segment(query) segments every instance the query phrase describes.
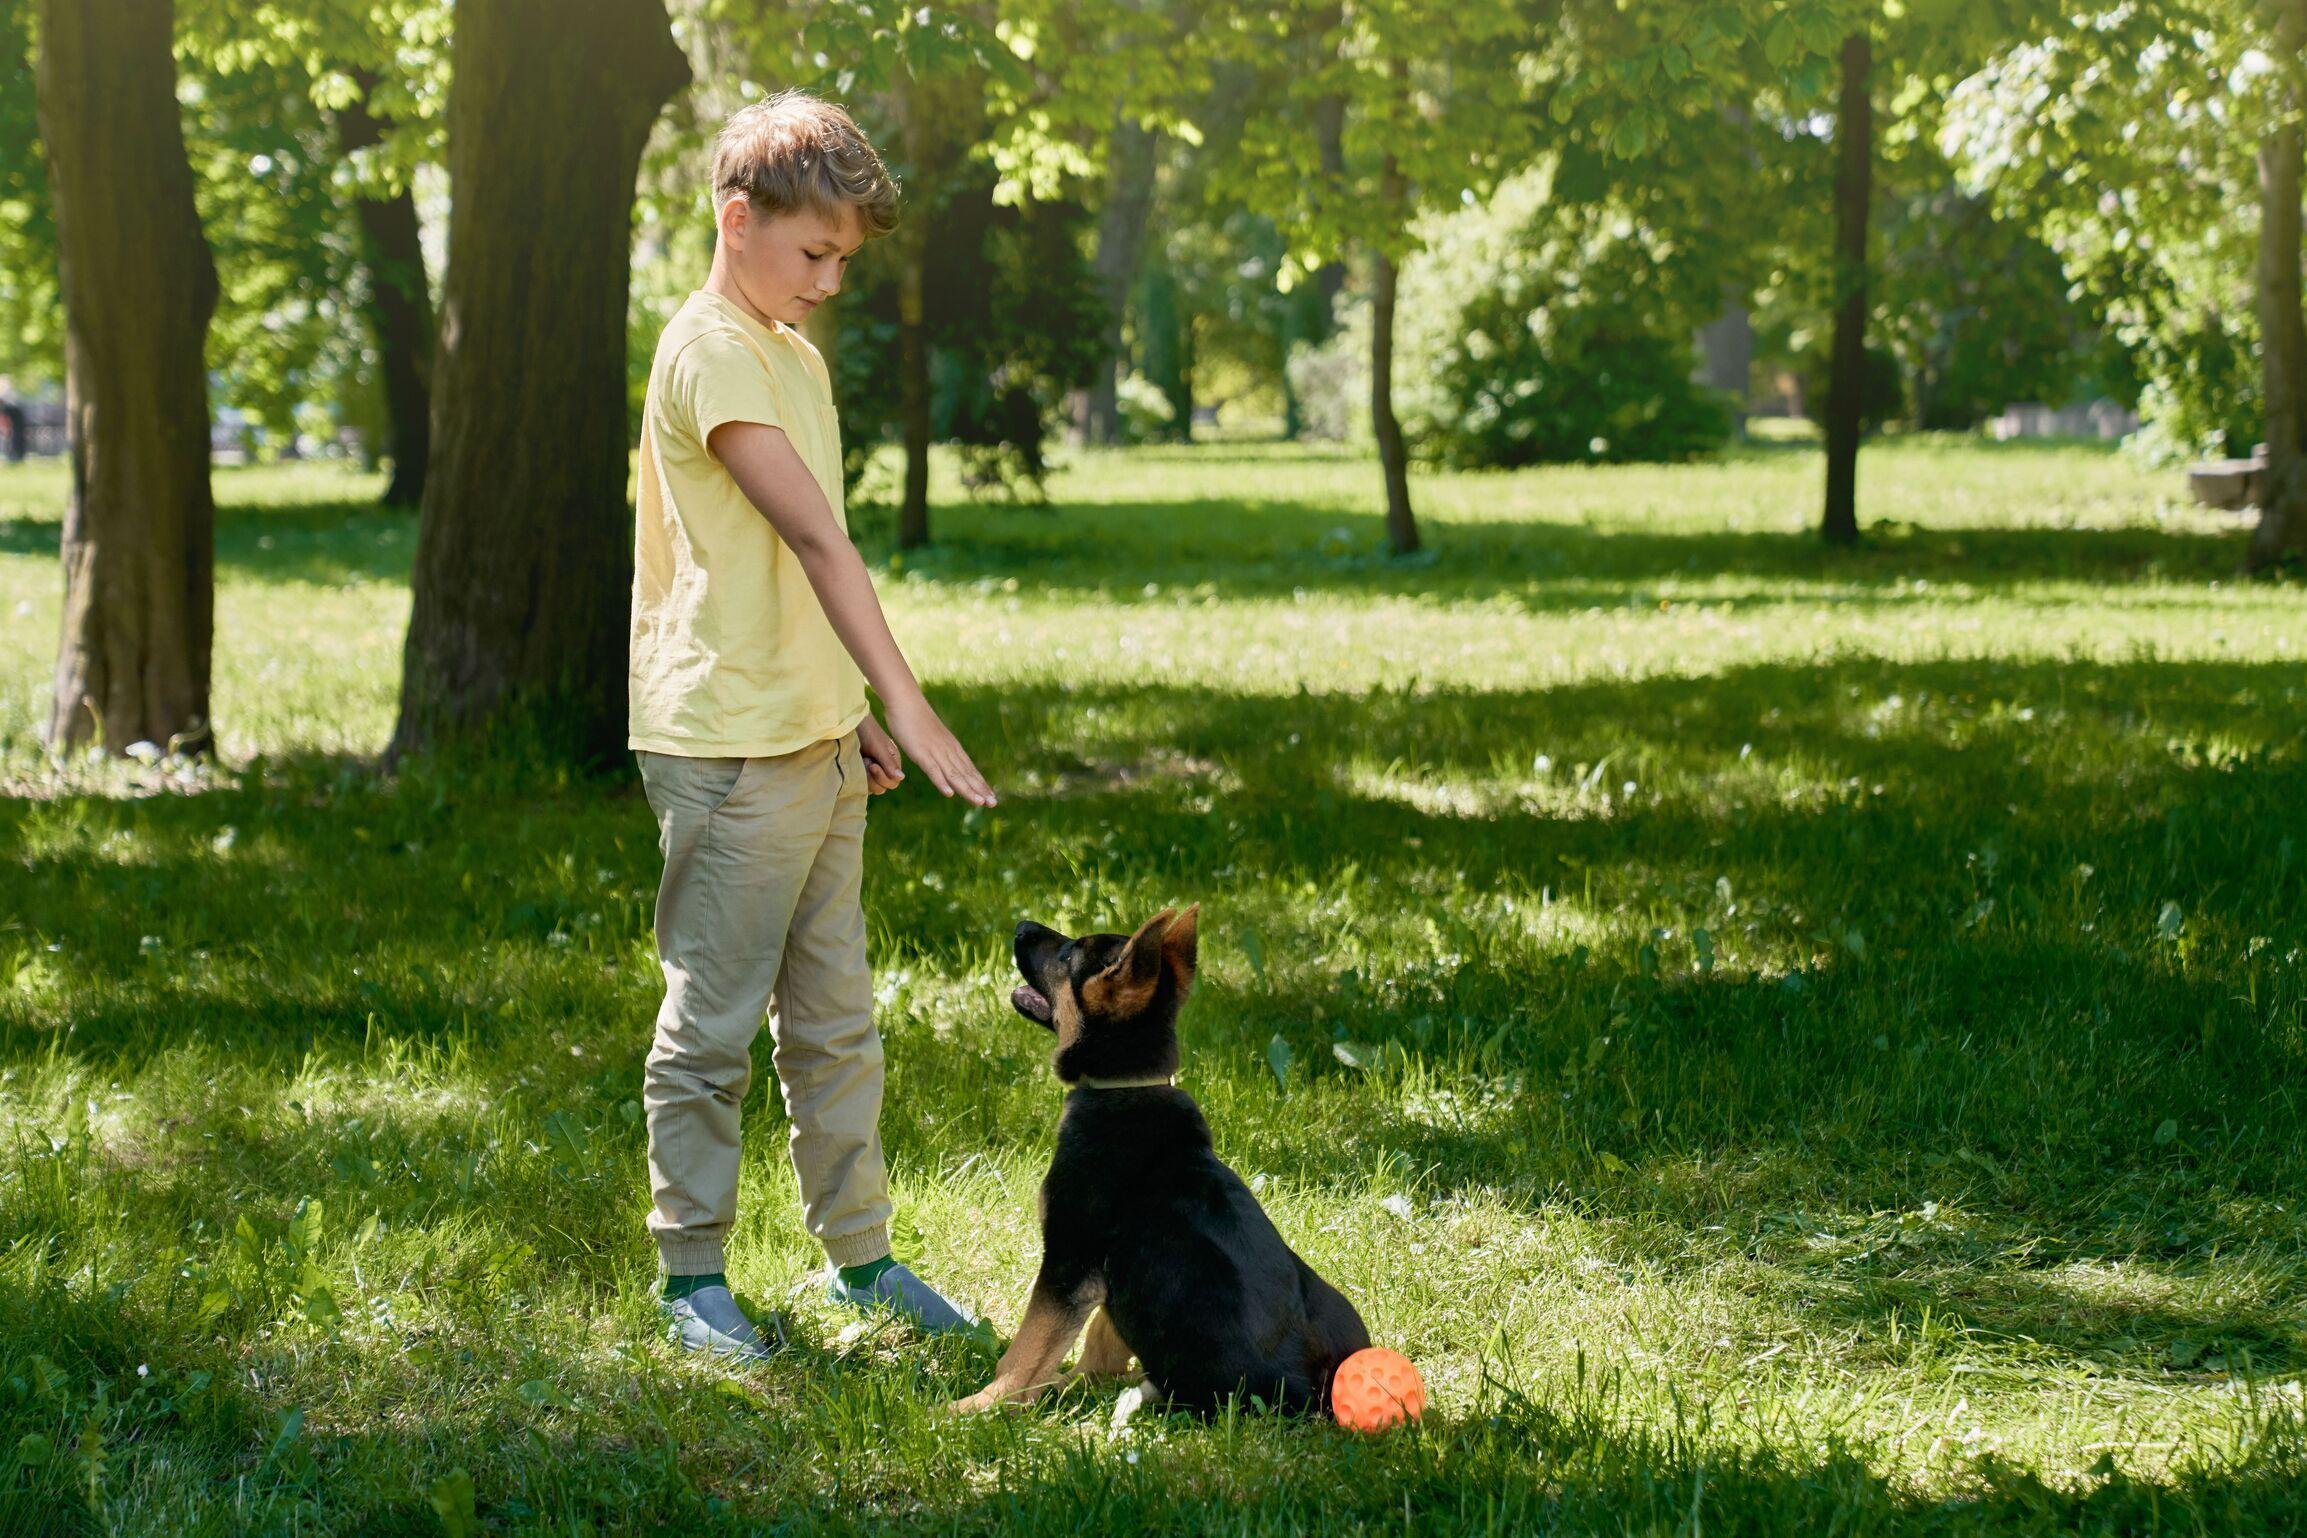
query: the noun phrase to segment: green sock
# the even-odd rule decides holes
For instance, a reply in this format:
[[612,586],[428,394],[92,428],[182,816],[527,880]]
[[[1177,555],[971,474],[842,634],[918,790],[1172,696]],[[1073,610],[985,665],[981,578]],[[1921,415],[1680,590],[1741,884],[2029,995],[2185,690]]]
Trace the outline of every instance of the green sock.
[[882,1274],[893,1267],[895,1263],[892,1255],[885,1255],[878,1259],[861,1265],[839,1267],[839,1274],[842,1282],[850,1288],[869,1289]]
[[663,1284],[663,1296],[668,1300],[678,1300],[706,1287],[727,1286],[726,1274],[722,1272],[692,1275],[666,1275]]

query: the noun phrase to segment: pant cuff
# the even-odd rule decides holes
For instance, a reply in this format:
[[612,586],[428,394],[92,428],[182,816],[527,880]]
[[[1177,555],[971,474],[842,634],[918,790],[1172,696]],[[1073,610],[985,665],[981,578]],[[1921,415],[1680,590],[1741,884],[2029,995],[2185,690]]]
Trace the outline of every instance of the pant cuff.
[[726,1270],[724,1245],[720,1239],[666,1236],[659,1239],[660,1260],[665,1275],[706,1275]]
[[837,1267],[862,1265],[892,1253],[887,1224],[877,1224],[869,1228],[852,1234],[826,1238],[822,1241],[831,1262]]

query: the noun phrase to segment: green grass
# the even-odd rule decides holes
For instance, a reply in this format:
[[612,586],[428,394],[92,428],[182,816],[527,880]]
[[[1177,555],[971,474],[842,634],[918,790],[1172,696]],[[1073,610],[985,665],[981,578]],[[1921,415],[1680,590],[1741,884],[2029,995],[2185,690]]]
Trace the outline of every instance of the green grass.
[[1829,556],[1808,535],[1821,469],[1812,449],[1759,449],[1719,466],[1422,478],[1430,559],[1386,560],[1367,463],[1252,445],[1083,458],[1054,481],[1052,508],[969,507],[941,477],[936,550],[881,565],[891,617],[938,701],[1005,794],[998,812],[963,815],[914,783],[876,805],[869,880],[903,1248],[926,1273],[1009,1328],[1034,1264],[1033,1194],[1057,1110],[1042,1037],[1007,1010],[1003,939],[1017,918],[1121,928],[1166,902],[1203,902],[1203,983],[1186,1015],[1186,1081],[1288,1237],[1424,1370],[1437,1406],[1422,1432],[1375,1441],[1251,1413],[1212,1425],[1148,1415],[1112,1435],[1109,1394],[953,1425],[937,1407],[984,1381],[990,1348],[856,1328],[792,1290],[814,1258],[799,1229],[763,1047],[732,1277],[743,1295],[793,1308],[797,1349],[756,1375],[669,1360],[654,1331],[637,1092],[658,987],[648,928],[658,855],[637,793],[496,769],[370,774],[392,715],[415,521],[367,508],[370,482],[319,470],[219,472],[218,772],[47,765],[35,747],[56,642],[59,476],[0,471],[0,1530],[435,1533],[469,1487],[487,1529],[1658,1533],[2307,1530],[2307,615],[2298,586],[2239,584],[2240,531],[2112,454],[1920,441],[1871,448],[1861,471],[1868,546]]

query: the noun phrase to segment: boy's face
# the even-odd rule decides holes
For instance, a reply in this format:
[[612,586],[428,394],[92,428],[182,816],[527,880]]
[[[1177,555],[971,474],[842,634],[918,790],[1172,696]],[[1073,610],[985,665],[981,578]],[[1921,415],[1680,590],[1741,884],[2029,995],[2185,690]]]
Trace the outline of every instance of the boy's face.
[[719,230],[728,273],[746,304],[758,314],[797,327],[816,306],[839,291],[847,264],[864,241],[858,211],[845,206],[830,214],[808,208],[766,216],[741,195],[726,201],[719,217]]

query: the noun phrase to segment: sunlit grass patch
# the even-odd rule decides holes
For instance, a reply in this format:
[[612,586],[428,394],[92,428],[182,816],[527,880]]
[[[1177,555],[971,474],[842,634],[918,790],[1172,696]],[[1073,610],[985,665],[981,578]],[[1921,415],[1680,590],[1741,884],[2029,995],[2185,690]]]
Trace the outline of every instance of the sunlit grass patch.
[[1912,442],[1868,449],[1869,545],[1832,557],[1810,541],[1816,457],[1763,448],[1716,466],[1420,478],[1432,557],[1382,557],[1372,467],[1348,455],[1237,445],[1074,458],[1043,509],[941,502],[932,551],[875,558],[898,632],[1004,802],[966,815],[912,785],[875,806],[868,892],[901,1249],[923,1272],[1009,1329],[1034,1268],[1034,1196],[1057,1112],[1046,1037],[1005,1003],[1014,922],[1122,929],[1163,904],[1204,904],[1183,1079],[1284,1232],[1426,1375],[1437,1409],[1422,1434],[1365,1444],[1322,1425],[1141,1415],[1116,1435],[1111,1394],[1074,1393],[1029,1416],[953,1426],[937,1407],[984,1381],[992,1346],[863,1328],[815,1297],[763,1045],[730,1276],[750,1304],[787,1311],[794,1349],[757,1375],[669,1359],[651,1305],[638,1070],[661,986],[650,938],[656,833],[636,792],[503,765],[371,774],[392,719],[415,520],[366,507],[371,482],[315,469],[219,473],[218,766],[47,764],[33,746],[53,662],[59,477],[0,476],[0,1529],[437,1531],[435,1497],[504,1531],[646,1526],[1024,1531],[1412,1531],[2283,1530],[2303,1513],[2307,995],[2303,617],[2296,586],[2237,583],[2238,531],[2114,455]]

